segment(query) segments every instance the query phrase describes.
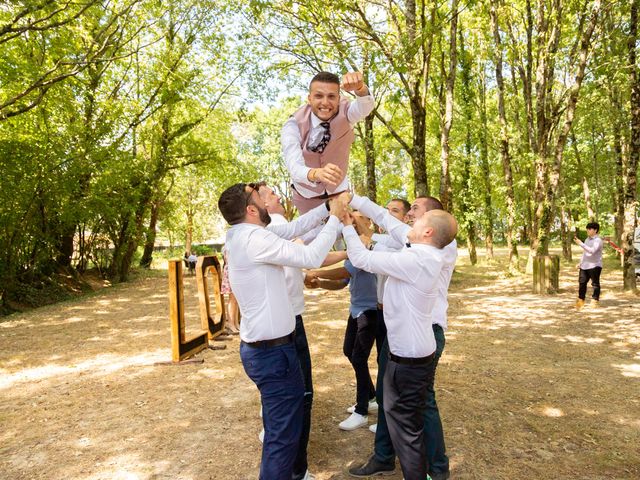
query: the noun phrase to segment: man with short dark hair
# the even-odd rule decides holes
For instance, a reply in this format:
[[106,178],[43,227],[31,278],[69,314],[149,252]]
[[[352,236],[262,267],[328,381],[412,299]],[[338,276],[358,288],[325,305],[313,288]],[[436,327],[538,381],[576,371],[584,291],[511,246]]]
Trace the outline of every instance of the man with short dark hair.
[[[230,187],[222,193],[218,203],[222,215],[231,226],[227,233],[225,245],[229,253],[229,282],[235,294],[242,314],[240,354],[245,371],[260,390],[265,433],[260,471],[260,480],[291,480],[294,462],[302,429],[304,386],[298,358],[294,344],[295,317],[288,296],[283,266],[313,268],[321,265],[335,240],[341,217],[345,216],[348,193],[331,200],[328,213],[326,205],[319,206],[290,224],[268,226],[271,219],[263,201],[257,191],[258,185],[240,183]],[[308,245],[300,245],[283,239],[297,237],[312,228],[325,217],[329,213],[330,217],[315,239]]]
[[574,242],[584,250],[580,263],[578,264],[579,272],[579,288],[578,299],[575,306],[578,310],[584,307],[588,282],[591,281],[593,290],[591,306],[595,308],[599,307],[600,287],[600,277],[602,269],[602,258],[603,244],[602,239],[598,236],[599,230],[599,224],[596,222],[591,222],[586,225],[587,235],[587,239],[583,242],[578,238],[574,236]]
[[[344,75],[341,83],[339,77],[329,72],[319,72],[311,81],[306,105],[297,110],[286,122],[282,128],[281,137],[283,156],[291,177],[293,188],[293,202],[300,212],[304,213],[323,202],[332,195],[347,190],[349,182],[347,177],[350,148],[354,140],[353,125],[370,114],[374,107],[374,100],[364,82],[361,72],[350,72]],[[354,93],[357,99],[352,102],[340,96],[341,85],[343,90]]]
[[[308,471],[307,449],[311,427],[311,415],[313,400],[312,366],[308,342],[302,316],[305,307],[304,298],[304,288],[305,274],[300,268],[283,266],[289,300],[296,319],[295,328],[295,339],[294,343],[300,364],[305,389],[303,405],[303,424],[297,454],[293,466],[292,480],[315,480],[315,476]],[[285,211],[278,195],[264,181],[257,184],[258,191],[272,220],[271,225],[277,225],[289,223],[285,217]],[[346,259],[346,251],[329,252],[323,263],[324,267]],[[261,433],[262,440],[264,437],[264,429]],[[294,241],[302,242],[298,238]]]

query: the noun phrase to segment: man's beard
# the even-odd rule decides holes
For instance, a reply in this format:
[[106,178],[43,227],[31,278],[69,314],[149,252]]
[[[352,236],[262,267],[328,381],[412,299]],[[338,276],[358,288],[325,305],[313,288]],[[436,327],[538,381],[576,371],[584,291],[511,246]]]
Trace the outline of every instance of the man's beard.
[[256,205],[257,210],[258,209],[260,221],[266,226],[270,224],[271,222],[271,218],[267,210]]

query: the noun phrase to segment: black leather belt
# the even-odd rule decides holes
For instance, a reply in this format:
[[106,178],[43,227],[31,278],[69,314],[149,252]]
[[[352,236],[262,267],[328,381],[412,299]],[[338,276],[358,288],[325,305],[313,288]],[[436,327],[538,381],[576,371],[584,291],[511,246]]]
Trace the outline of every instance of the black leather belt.
[[249,347],[256,348],[269,348],[273,347],[287,344],[293,342],[295,335],[295,331],[285,336],[273,339],[253,342],[241,342]]
[[435,356],[435,352],[430,355],[425,357],[413,358],[407,358],[398,356],[393,354],[394,353],[389,352],[389,360],[399,364],[408,365],[421,365],[426,364],[433,360],[434,356]]

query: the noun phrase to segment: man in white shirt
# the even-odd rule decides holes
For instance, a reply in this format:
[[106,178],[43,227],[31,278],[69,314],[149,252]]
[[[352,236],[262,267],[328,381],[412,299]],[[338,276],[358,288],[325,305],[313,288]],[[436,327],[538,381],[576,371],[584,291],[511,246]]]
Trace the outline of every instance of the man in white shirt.
[[[321,265],[335,240],[341,217],[345,216],[348,193],[331,200],[328,211],[323,204],[291,224],[271,226],[269,230],[265,228],[271,220],[263,201],[256,190],[256,185],[240,183],[230,187],[221,194],[218,205],[223,216],[230,225],[225,244],[229,254],[229,282],[236,296],[242,315],[240,355],[245,371],[258,387],[261,395],[265,433],[260,472],[260,480],[291,480],[294,462],[302,429],[304,386],[299,363],[294,344],[295,317],[289,300],[283,266],[306,268],[316,268]],[[309,245],[301,245],[285,240],[278,235],[288,238],[297,237],[320,222],[327,213],[331,214],[323,229]]]
[[[435,371],[445,343],[444,331],[447,327],[447,292],[457,256],[457,245],[454,238],[442,251],[443,263],[438,280],[437,289],[438,293],[432,313],[432,326],[436,344],[436,352],[432,367],[432,375],[427,387],[426,409],[424,413],[424,433],[426,442],[429,474],[433,479],[443,480],[449,477],[449,463],[446,455],[443,431],[435,396],[434,383]],[[359,467],[353,467],[348,471],[353,477],[367,477],[372,475],[393,473],[395,466],[395,453],[387,427],[386,417],[383,410],[379,410],[374,449],[374,453],[365,464]],[[391,239],[384,239],[385,249],[397,250],[403,247],[412,228],[400,220],[398,216],[363,197],[354,196],[351,204],[373,219],[375,223],[391,233]],[[412,224],[427,212],[433,210],[442,210],[442,205],[439,200],[433,197],[417,197],[406,214],[407,223]],[[384,342],[379,363],[379,376],[383,376],[387,365],[388,343]],[[379,378],[377,390],[378,402],[384,402],[384,389]]]
[[[308,471],[307,448],[310,433],[313,398],[312,366],[307,337],[302,316],[305,308],[304,297],[304,288],[305,274],[301,268],[284,266],[284,272],[289,298],[295,317],[295,339],[294,343],[300,364],[305,391],[303,405],[303,424],[297,454],[294,462],[292,480],[315,480],[314,476]],[[280,199],[266,183],[262,182],[257,184],[258,191],[272,220],[271,225],[283,225],[289,223],[284,216],[285,211]],[[329,252],[322,266],[327,266],[346,259],[346,251]]]
[[[291,176],[293,188],[293,202],[301,214],[318,205],[330,196],[348,189],[349,182],[347,177],[350,148],[354,140],[353,125],[370,114],[376,104],[364,82],[361,72],[350,72],[344,75],[341,82],[337,76],[328,72],[320,72],[312,78],[309,89],[308,103],[299,109],[287,120],[282,129],[281,136],[282,149],[285,162]],[[357,99],[352,102],[339,96],[341,85],[343,90],[353,92]]]
[[598,235],[600,225],[596,222],[589,222],[586,227],[588,238],[583,242],[578,238],[574,236],[574,242],[584,250],[579,266],[579,292],[578,297],[575,307],[580,310],[585,304],[586,293],[588,282],[591,281],[593,289],[592,300],[592,307],[598,307],[599,303],[600,289],[600,277],[602,269],[602,258],[603,244],[602,240]]

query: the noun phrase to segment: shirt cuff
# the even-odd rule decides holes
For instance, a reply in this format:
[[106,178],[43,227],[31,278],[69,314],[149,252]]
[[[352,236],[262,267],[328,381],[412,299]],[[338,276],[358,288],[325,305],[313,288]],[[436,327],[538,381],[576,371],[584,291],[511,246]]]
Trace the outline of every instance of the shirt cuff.
[[358,195],[354,193],[351,200],[350,205],[354,210],[360,210],[362,206],[365,202],[365,198]]
[[357,234],[353,225],[346,225],[348,226],[344,226],[342,230],[344,238],[345,237],[352,236],[356,236],[357,238]]
[[327,219],[326,225],[328,225],[337,229],[338,229],[341,224],[339,218],[334,215],[330,215],[328,221]]

